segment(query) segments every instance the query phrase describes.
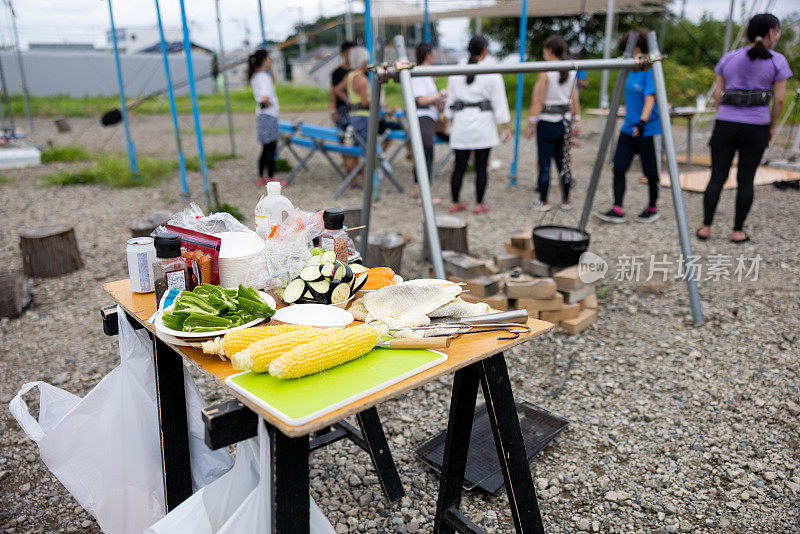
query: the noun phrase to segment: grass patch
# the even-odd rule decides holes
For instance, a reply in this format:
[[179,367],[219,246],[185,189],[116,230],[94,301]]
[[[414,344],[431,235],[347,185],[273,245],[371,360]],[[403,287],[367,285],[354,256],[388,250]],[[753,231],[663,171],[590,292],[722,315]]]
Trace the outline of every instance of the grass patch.
[[611,288],[610,286],[601,286],[597,288],[595,292],[597,297],[601,299],[605,298],[610,294]]
[[293,168],[291,164],[289,163],[287,159],[283,158],[275,159],[275,173],[291,172]]
[[45,175],[42,178],[46,184],[57,185],[102,184],[117,188],[123,188],[154,185],[168,178],[175,169],[175,164],[168,161],[142,157],[138,157],[139,171],[139,177],[135,176],[129,169],[127,158],[116,156],[100,156],[92,166],[83,169],[57,172]]
[[[234,154],[219,152],[214,151],[206,155],[206,164],[208,169],[212,169],[217,163],[236,158]],[[186,169],[194,172],[200,172],[199,158],[196,155],[186,159]]]
[[4,184],[10,182],[10,179],[7,177],[3,175],[0,175],[0,184]]
[[77,145],[67,145],[63,146],[50,146],[41,152],[41,163],[87,161],[91,159],[91,155],[84,147]]
[[[229,131],[227,127],[203,127],[201,131],[204,136],[214,136],[227,135]],[[189,135],[193,136],[195,133],[195,128],[184,128],[180,130],[181,135]],[[240,127],[234,127],[234,133],[240,133],[243,129]],[[173,130],[168,130],[171,132]]]

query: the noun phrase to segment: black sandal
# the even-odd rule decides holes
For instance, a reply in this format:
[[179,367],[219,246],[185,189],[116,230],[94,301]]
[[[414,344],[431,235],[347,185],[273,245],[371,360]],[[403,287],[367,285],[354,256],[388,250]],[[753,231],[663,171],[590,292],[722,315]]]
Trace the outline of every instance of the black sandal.
[[730,240],[732,243],[739,244],[747,242],[751,241],[750,240],[750,238],[747,234],[744,239],[736,240],[735,240],[731,238]]
[[709,239],[709,237],[708,235],[704,236],[699,233],[700,231],[700,229],[699,228],[696,232],[696,237],[700,240],[704,241]]

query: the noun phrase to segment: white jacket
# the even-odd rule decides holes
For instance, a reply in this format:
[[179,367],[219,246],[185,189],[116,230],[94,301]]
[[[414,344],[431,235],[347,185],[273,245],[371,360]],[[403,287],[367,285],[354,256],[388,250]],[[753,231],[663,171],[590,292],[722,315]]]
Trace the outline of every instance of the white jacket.
[[[494,147],[500,143],[496,125],[510,122],[510,115],[503,78],[500,74],[482,74],[476,75],[472,84],[467,84],[465,75],[450,76],[448,80],[447,99],[444,112],[446,118],[452,119],[450,134],[450,147],[454,149],[478,149]],[[472,103],[488,100],[492,105],[492,111],[482,111],[477,107],[466,107],[458,112],[450,108],[458,100],[468,103]]]

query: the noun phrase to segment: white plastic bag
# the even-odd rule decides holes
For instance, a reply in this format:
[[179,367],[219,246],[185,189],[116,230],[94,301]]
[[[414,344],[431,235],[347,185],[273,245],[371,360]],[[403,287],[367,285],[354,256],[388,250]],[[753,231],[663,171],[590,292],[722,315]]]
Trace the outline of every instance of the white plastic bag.
[[[42,460],[84,509],[94,516],[103,531],[108,534],[139,533],[164,515],[164,496],[152,342],[144,329],[136,332],[129,323],[122,309],[117,307],[121,364],[107,375],[83,398],[41,381],[25,384],[9,405],[10,411],[27,435],[38,444]],[[218,477],[231,467],[232,460],[226,450],[210,451],[203,441],[203,427],[199,412],[204,405],[196,386],[184,368],[186,389],[193,485],[199,487]],[[22,396],[37,386],[40,393],[39,420],[32,417]]]
[[[243,534],[270,531],[270,455],[268,434],[263,424],[259,424],[258,436],[238,444],[235,465],[230,471],[196,493],[159,521],[146,530],[144,534]],[[310,499],[310,528],[312,534],[334,534],[334,530],[314,501]]]

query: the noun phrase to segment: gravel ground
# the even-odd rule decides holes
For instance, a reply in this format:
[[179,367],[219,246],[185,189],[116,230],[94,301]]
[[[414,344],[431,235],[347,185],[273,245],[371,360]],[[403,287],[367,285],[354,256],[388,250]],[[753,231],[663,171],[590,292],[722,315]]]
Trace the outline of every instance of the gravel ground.
[[[558,330],[507,354],[515,394],[569,418],[572,425],[531,463],[548,533],[600,532],[639,533],[690,532],[788,533],[800,531],[797,500],[800,487],[798,328],[800,321],[796,242],[800,195],[766,186],[757,188],[755,205],[746,225],[753,242],[736,247],[727,241],[735,193],[724,192],[712,240],[692,245],[706,267],[708,255],[761,256],[758,281],[712,280],[699,284],[707,323],[697,328],[690,319],[685,286],[680,280],[614,280],[618,259],[628,254],[677,260],[679,252],[669,190],[662,190],[662,218],[651,225],[590,223],[593,250],[612,264],[603,286],[599,322],[581,335],[568,337]],[[86,268],[58,278],[36,280],[36,300],[19,319],[0,321],[0,400],[7,404],[24,381],[45,380],[83,396],[119,361],[115,339],[103,337],[97,308],[110,302],[100,285],[126,276],[124,249],[128,223],[153,210],[181,210],[177,178],[153,188],[118,190],[98,186],[42,187],[37,178],[43,173],[80,164],[56,164],[38,169],[3,172],[8,181],[0,186],[0,202],[8,236],[0,245],[0,262],[19,269],[18,230],[29,225],[62,223],[74,225]],[[382,496],[368,457],[353,445],[341,442],[312,455],[312,494],[338,532],[430,532],[438,481],[415,455],[416,446],[445,427],[450,390],[449,379],[435,382],[378,407],[408,496],[392,507]],[[5,409],[0,436],[0,523],[4,532],[98,532],[95,522],[82,510],[41,462],[36,448]],[[539,215],[531,215],[535,161],[534,143],[523,141],[520,183],[514,190],[505,186],[511,146],[503,146],[492,153],[502,166],[491,173],[488,201],[494,209],[486,215],[465,214],[470,226],[469,244],[476,255],[487,257],[502,250],[502,243],[514,228],[537,223]],[[250,216],[260,193],[253,183],[256,157],[252,116],[236,116],[238,149],[248,157],[221,163],[211,172],[224,201],[240,206]],[[422,215],[412,199],[384,184],[382,199],[375,207],[371,230],[409,232],[415,239],[406,247],[403,275],[425,276],[429,266],[420,260]],[[285,193],[303,208],[360,204],[358,191],[349,192],[337,203],[329,197],[339,179],[319,156]],[[72,119],[73,134],[57,135],[49,121],[40,121],[33,142],[79,143],[97,151],[123,152],[122,129],[101,130],[94,119]],[[463,506],[470,517],[489,532],[512,532],[505,492],[496,497],[466,493]],[[174,151],[168,116],[135,117],[132,130],[140,153],[167,156]],[[573,156],[579,186],[575,200],[580,204],[599,138],[589,134]],[[629,176],[628,208],[632,213],[644,206],[646,187],[636,182],[638,170]],[[701,196],[685,194],[690,230],[700,224]],[[225,397],[220,387],[210,380],[198,376],[197,383],[209,403]],[[600,184],[597,207],[606,207],[611,195],[609,171]],[[396,165],[401,182],[410,187],[410,165],[400,155]],[[227,150],[227,136],[206,136],[207,150]],[[443,175],[434,182],[434,195],[448,199],[448,182]],[[189,176],[194,201],[201,202],[199,174]],[[548,395],[566,372],[568,378],[559,397]],[[204,117],[205,124],[224,125],[224,116]],[[465,201],[474,198],[471,177],[464,190]],[[706,153],[703,140],[698,138],[694,153]],[[306,114],[304,120],[321,121],[320,114]],[[558,219],[569,222],[575,211]]]

